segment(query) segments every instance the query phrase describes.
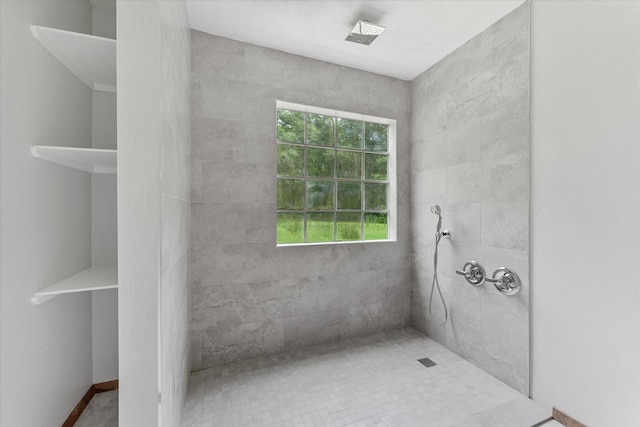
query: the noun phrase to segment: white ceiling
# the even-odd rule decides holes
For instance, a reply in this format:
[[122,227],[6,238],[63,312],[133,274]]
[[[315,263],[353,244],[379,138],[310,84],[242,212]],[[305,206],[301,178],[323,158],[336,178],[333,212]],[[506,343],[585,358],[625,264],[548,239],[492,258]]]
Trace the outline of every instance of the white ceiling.
[[[186,0],[191,28],[205,32],[316,59],[406,80],[411,80],[524,2],[525,0],[400,0],[393,1],[373,0],[366,1],[352,0]],[[385,31],[369,47],[344,40],[359,18],[386,27]]]

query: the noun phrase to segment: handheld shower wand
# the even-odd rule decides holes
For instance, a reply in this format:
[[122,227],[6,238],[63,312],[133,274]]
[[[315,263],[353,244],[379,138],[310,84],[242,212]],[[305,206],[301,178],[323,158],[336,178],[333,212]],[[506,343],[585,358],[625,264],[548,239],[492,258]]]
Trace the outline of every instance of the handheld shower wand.
[[434,290],[437,288],[439,296],[442,302],[444,309],[444,320],[439,324],[442,325],[448,321],[448,309],[439,284],[437,269],[438,265],[438,245],[442,237],[450,239],[450,232],[447,230],[441,231],[442,222],[441,209],[439,205],[433,204],[431,207],[431,213],[438,216],[438,220],[435,237],[436,238],[433,261],[434,266],[432,286],[429,301],[429,314],[432,318],[432,306]]

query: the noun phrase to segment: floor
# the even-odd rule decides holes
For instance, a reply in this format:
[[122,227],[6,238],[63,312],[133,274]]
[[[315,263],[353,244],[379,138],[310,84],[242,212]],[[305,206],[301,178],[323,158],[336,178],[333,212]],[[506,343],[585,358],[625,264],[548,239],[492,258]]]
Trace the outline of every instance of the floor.
[[118,391],[114,390],[95,394],[73,427],[116,427],[118,424]]
[[[529,427],[550,417],[550,413],[532,401],[415,330],[409,328],[326,345],[311,347],[295,352],[256,359],[191,373],[182,427],[229,426],[385,426],[474,427]],[[427,357],[437,365],[428,368],[417,361]]]

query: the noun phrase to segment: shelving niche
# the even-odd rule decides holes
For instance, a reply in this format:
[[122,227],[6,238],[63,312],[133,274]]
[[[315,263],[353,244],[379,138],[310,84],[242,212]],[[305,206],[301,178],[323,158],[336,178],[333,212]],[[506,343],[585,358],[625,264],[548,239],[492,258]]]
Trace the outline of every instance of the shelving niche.
[[[116,40],[102,37],[41,26],[31,25],[32,35],[57,59],[64,65],[81,81],[93,91],[116,93]],[[67,167],[94,174],[117,174],[117,151],[109,149],[85,148],[76,147],[35,145],[31,147],[31,156]],[[118,284],[117,264],[108,266],[94,266],[53,284],[36,292],[30,301],[35,305],[41,304],[56,296],[64,294],[117,288]]]
[[112,39],[46,27],[33,25],[31,29],[33,36],[56,58],[84,83],[93,90],[116,93],[116,41]]
[[69,293],[99,290],[117,288],[117,266],[107,266],[103,267],[92,267],[41,290],[36,292],[31,301],[34,305],[38,305],[58,295]]
[[57,146],[33,146],[30,151],[34,157],[49,161],[64,166],[91,173],[96,173],[115,174],[117,169],[117,154],[116,150],[85,148]]

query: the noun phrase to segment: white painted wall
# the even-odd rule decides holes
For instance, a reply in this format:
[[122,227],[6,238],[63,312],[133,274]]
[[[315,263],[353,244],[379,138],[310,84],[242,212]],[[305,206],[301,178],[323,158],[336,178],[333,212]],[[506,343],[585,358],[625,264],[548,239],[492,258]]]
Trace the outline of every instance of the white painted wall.
[[[92,292],[92,330],[93,382],[96,383],[118,379],[118,313],[117,306],[118,290],[112,289]],[[117,211],[116,176],[96,174],[92,176],[92,266],[117,265]],[[92,148],[117,149],[116,94],[96,91],[92,95]],[[94,35],[116,39],[116,18],[114,10],[93,6],[92,11],[92,31]]]
[[155,2],[135,2],[119,2],[117,13],[117,62],[118,84],[117,110],[118,124],[118,255],[119,277],[118,301],[119,325],[119,425],[126,427],[150,427],[159,425],[159,359],[161,254],[160,179],[160,148],[158,143],[160,132],[158,108],[152,108],[159,100],[159,73],[154,72],[160,68],[158,14]]
[[34,144],[53,145],[89,146],[91,142],[91,91],[31,37],[29,25],[37,24],[87,33],[91,33],[91,8],[88,2],[60,0],[1,0],[0,8],[0,195],[0,426],[9,427],[61,425],[92,383],[91,314],[91,297],[89,293],[59,296],[39,306],[32,306],[29,299],[35,291],[89,267],[91,262],[91,179],[88,174],[32,158],[28,149]]
[[[118,378],[118,289],[113,289],[91,292],[92,308],[92,349],[93,383],[108,381]],[[117,264],[117,212],[116,175],[92,175],[92,186],[91,190],[92,206],[92,265],[96,266],[111,265]]]
[[189,32],[184,1],[119,2],[117,12],[118,45],[117,50],[118,90],[117,109],[118,131],[118,212],[119,308],[119,361],[120,387],[119,425],[126,427],[178,426],[182,415],[189,369],[188,335],[189,309],[190,137],[190,59]]
[[640,290],[636,270],[640,256],[640,2],[617,2],[533,1],[532,8],[532,187],[531,212],[532,323],[532,397],[543,404],[556,407],[591,427],[631,427],[640,425]]

